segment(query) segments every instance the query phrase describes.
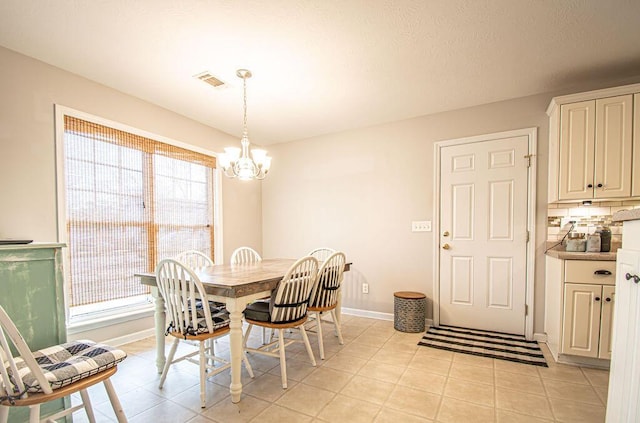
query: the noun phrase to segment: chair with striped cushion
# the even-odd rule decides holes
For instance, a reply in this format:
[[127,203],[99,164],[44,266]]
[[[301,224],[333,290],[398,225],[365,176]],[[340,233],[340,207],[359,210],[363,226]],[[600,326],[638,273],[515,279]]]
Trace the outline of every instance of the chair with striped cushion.
[[[269,302],[256,302],[249,304],[244,311],[245,319],[249,325],[244,336],[244,350],[273,357],[279,357],[280,361],[282,385],[285,390],[287,387],[287,382],[285,348],[297,340],[284,338],[284,329],[299,328],[312,365],[317,366],[304,325],[307,319],[307,307],[310,294],[317,277],[318,262],[315,258],[308,256],[295,261],[273,292]],[[254,325],[278,331],[278,339],[258,348],[247,348],[247,341]]]
[[[96,422],[87,389],[101,381],[104,385],[116,417],[119,423],[128,422],[109,377],[117,371],[117,364],[126,358],[126,352],[109,346],[88,341],[75,341],[54,346],[32,352],[5,310],[0,305],[0,355],[4,364],[0,367],[0,422],[8,423],[10,407],[29,407],[29,422],[53,422],[84,408],[89,421]],[[40,410],[41,404],[68,396],[77,392],[81,395],[82,403],[49,416],[41,421]],[[14,357],[11,347],[20,355]]]
[[330,322],[322,319],[323,313],[329,312],[331,316],[330,323],[334,324],[340,345],[344,344],[341,332],[340,323],[336,314],[336,309],[338,302],[340,285],[342,280],[346,261],[345,255],[341,252],[335,252],[327,258],[318,271],[318,279],[311,294],[308,308],[310,315],[314,316],[318,338],[319,349],[321,359],[325,359],[322,328],[322,322]]
[[[175,337],[172,345],[158,387],[162,389],[170,367],[174,364],[184,360],[199,365],[200,369],[200,399],[202,408],[206,407],[206,379],[230,368],[228,361],[214,355],[213,340],[229,334],[229,314],[227,310],[215,307],[213,302],[206,301],[204,307],[202,299],[206,298],[206,293],[202,284],[194,271],[175,259],[164,259],[156,267],[156,277],[159,291],[165,302],[169,324],[165,334]],[[197,342],[200,349],[175,358],[176,350],[181,340],[189,342]],[[254,377],[251,367],[243,352],[243,360],[250,376]],[[216,361],[223,365],[215,366]],[[198,355],[198,359],[192,358]]]
[[336,252],[334,249],[325,247],[320,247],[322,248],[317,248],[313,250],[308,254],[313,257],[315,257],[318,261],[320,266],[321,265],[326,261],[326,260],[329,256]]
[[245,264],[258,262],[263,261],[259,253],[250,247],[243,246],[236,249],[232,254],[230,261],[231,264]]

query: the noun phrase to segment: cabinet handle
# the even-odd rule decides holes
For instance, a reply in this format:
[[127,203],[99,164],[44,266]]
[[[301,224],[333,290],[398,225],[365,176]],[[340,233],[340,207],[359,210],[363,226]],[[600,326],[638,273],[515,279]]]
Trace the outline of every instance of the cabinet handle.
[[603,186],[604,185],[600,183],[598,184],[597,185],[598,188],[602,188]]
[[612,272],[607,270],[597,270],[593,273],[596,275],[612,275]]
[[636,284],[640,282],[640,277],[637,275],[631,275],[630,273],[626,273],[625,276],[626,280],[629,280],[633,278],[634,282]]
[[597,296],[593,299],[597,302],[600,301],[601,298]]
[[606,302],[610,302],[611,300],[612,299],[608,297],[606,298],[605,299]]
[[593,188],[593,184],[589,184],[588,183],[587,188]]

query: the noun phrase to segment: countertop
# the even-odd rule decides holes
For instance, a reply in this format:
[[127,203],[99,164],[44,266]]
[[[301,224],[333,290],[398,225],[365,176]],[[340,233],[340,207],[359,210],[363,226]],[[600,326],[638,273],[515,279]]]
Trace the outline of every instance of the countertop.
[[621,221],[640,220],[640,209],[631,209],[629,210],[622,210],[617,212],[613,214],[612,219],[614,221]]
[[[620,244],[612,243],[612,252],[569,252],[565,251],[565,247],[558,245],[546,251],[546,255],[556,258],[566,260],[587,260],[594,261],[598,260],[607,261],[615,261],[617,256],[616,250],[617,250]],[[557,243],[554,242],[548,242],[547,248]]]

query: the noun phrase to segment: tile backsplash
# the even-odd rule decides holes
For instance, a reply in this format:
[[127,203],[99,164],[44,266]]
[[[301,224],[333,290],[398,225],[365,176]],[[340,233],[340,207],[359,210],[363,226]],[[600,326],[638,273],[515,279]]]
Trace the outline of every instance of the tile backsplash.
[[622,222],[612,222],[612,215],[618,211],[631,209],[640,208],[640,201],[611,201],[599,202],[593,201],[592,205],[586,206],[580,202],[572,203],[548,204],[547,233],[547,241],[559,241],[566,233],[569,226],[569,221],[576,221],[574,232],[592,233],[596,230],[597,226],[609,226],[612,233],[612,242],[621,242],[622,230]]

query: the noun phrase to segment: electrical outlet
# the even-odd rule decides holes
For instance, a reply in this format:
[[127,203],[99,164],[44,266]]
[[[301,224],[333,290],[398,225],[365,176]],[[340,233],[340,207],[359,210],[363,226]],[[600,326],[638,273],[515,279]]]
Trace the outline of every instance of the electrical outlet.
[[362,293],[367,294],[369,293],[369,284],[367,283],[363,283],[362,286]]
[[413,221],[412,224],[412,232],[429,232],[432,230],[431,227],[431,221]]

